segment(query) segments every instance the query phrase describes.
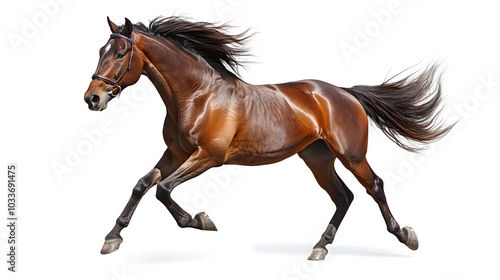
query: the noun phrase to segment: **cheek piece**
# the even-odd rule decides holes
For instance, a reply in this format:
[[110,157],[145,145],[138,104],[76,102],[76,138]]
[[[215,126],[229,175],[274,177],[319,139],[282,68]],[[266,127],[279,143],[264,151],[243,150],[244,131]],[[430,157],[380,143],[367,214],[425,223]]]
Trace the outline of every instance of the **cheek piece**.
[[[127,66],[118,77],[117,79],[109,78],[104,76],[97,73],[96,73],[92,75],[92,79],[97,79],[102,81],[114,87],[112,90],[108,92],[107,98],[109,98],[119,96],[122,90],[121,86],[119,85],[118,84],[125,74],[125,73],[129,71],[131,64],[134,52],[134,38],[132,33],[130,38],[120,34],[111,34],[110,37],[112,39],[123,39],[127,41],[127,42],[131,44],[131,50]],[[115,94],[115,89],[117,89],[116,93]]]

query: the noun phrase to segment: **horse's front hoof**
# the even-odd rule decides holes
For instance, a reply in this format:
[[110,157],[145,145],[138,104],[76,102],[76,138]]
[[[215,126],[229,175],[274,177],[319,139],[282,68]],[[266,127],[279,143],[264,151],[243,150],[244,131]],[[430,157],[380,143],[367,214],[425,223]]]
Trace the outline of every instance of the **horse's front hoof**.
[[105,242],[101,250],[101,254],[109,254],[119,249],[120,246],[123,241],[122,239],[112,239],[108,240],[105,240]]
[[314,248],[311,254],[308,259],[308,260],[315,261],[323,261],[325,258],[328,252],[328,250],[324,248]]
[[417,236],[414,230],[410,227],[404,227],[403,230],[404,231],[407,233],[407,238],[406,242],[404,242],[405,245],[412,250],[417,250],[419,246],[419,244]]
[[199,213],[193,218],[198,221],[199,225],[199,229],[209,231],[217,231],[217,229],[214,223],[213,222],[206,213],[203,212]]

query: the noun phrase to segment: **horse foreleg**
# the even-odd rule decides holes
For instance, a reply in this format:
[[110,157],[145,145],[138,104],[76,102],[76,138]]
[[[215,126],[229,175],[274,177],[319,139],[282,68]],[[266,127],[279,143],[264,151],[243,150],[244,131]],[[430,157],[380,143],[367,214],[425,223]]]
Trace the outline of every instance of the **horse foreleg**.
[[105,243],[102,248],[101,253],[106,254],[113,252],[119,249],[119,247],[123,240],[120,234],[123,229],[128,226],[134,212],[140,201],[147,191],[161,180],[161,178],[169,175],[181,165],[186,160],[187,156],[180,154],[177,150],[177,154],[169,147],[164,153],[159,161],[156,165],[150,172],[140,179],[134,188],[131,196],[129,200],[121,214],[118,218],[114,227],[105,239]]
[[105,238],[105,242],[101,250],[101,254],[108,254],[118,250],[120,245],[124,241],[120,234],[123,228],[127,227],[136,208],[144,194],[153,186],[159,181],[161,177],[161,173],[158,168],[154,168],[146,175],[140,179],[134,188],[131,196],[129,200],[121,214],[117,219],[114,227],[111,231]]
[[158,200],[162,202],[172,215],[181,229],[182,228],[189,227],[204,230],[217,231],[215,224],[210,219],[206,213],[198,213],[194,218],[184,210],[172,199],[171,194],[175,187],[182,183],[199,175],[211,168],[219,165],[202,149],[198,148],[182,165],[169,176],[158,183],[156,196]]

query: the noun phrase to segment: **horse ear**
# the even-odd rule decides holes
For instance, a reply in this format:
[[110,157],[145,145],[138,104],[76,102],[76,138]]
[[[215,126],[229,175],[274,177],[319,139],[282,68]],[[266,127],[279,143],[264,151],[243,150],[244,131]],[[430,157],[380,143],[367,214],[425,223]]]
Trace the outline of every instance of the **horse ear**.
[[129,19],[127,18],[125,18],[125,23],[124,30],[123,28],[122,34],[128,37],[130,37],[133,30],[133,25]]
[[114,23],[111,21],[109,17],[107,17],[107,21],[112,33],[114,33],[118,30],[118,26]]

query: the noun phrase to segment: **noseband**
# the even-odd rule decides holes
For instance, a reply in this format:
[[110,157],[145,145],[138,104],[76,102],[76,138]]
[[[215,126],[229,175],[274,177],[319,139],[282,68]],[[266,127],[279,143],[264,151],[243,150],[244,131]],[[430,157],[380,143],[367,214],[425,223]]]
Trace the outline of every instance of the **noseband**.
[[[118,84],[125,74],[130,68],[134,52],[134,38],[132,33],[130,38],[120,34],[111,34],[109,39],[123,39],[127,41],[127,42],[131,44],[131,51],[128,62],[127,66],[123,71],[118,77],[117,79],[109,78],[102,75],[96,73],[92,75],[92,79],[97,79],[102,81],[114,87],[113,88],[109,93],[108,91],[108,98],[111,97],[115,97],[120,95],[122,89],[120,85],[118,85]],[[114,92],[115,88],[117,88],[119,92],[115,93]]]

